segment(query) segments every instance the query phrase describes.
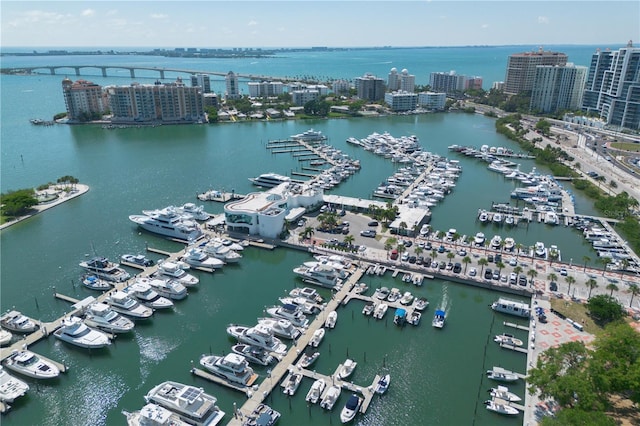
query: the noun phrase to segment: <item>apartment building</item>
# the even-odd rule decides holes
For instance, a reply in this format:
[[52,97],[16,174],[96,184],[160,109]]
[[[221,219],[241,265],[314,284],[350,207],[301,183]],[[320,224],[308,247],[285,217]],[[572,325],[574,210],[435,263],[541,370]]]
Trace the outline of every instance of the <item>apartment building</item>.
[[526,91],[531,91],[535,80],[537,66],[565,66],[567,62],[567,55],[559,52],[545,51],[541,48],[536,51],[517,53],[509,56],[507,66],[505,81],[504,93],[514,95]]
[[587,68],[582,66],[576,66],[569,62],[566,66],[538,66],[536,69],[536,76],[532,90],[530,105],[530,110],[534,112],[547,113],[553,113],[567,110],[571,111],[579,109],[582,105],[582,101],[587,72]]
[[74,122],[92,120],[95,115],[104,113],[108,104],[102,90],[102,86],[86,80],[78,80],[74,82],[66,77],[62,82],[63,95],[69,121]]

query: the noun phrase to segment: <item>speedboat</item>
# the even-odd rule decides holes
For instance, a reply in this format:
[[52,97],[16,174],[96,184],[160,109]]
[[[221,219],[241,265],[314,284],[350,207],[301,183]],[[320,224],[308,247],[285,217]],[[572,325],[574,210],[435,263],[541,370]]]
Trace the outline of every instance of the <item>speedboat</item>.
[[258,324],[253,327],[247,327],[236,325],[230,325],[227,329],[227,333],[235,338],[240,342],[245,343],[259,347],[275,353],[284,354],[286,351],[286,346],[278,338],[274,337],[273,333],[270,328],[262,324]]
[[123,289],[124,292],[134,297],[142,304],[156,310],[170,308],[174,306],[173,302],[169,299],[159,295],[156,291],[154,291],[148,283],[138,281]]
[[31,351],[24,349],[25,350],[15,351],[5,359],[4,364],[5,367],[20,374],[33,378],[40,379],[49,379],[57,377],[60,373],[59,368],[54,364],[40,357]]
[[325,329],[323,328],[319,328],[313,333],[312,337],[309,342],[309,345],[315,348],[317,348],[320,344],[324,337],[325,333]]
[[405,309],[401,308],[397,308],[395,312],[395,313],[393,321],[395,325],[402,326],[405,324],[407,317],[407,313]]
[[289,295],[292,297],[302,297],[308,300],[313,303],[318,304],[323,303],[323,299],[318,293],[315,289],[308,287],[302,288],[295,288],[290,291]]
[[305,398],[306,401],[313,404],[317,403],[320,399],[323,392],[326,386],[326,382],[322,379],[317,379],[312,385]]
[[265,188],[271,188],[279,185],[283,183],[288,183],[292,181],[290,177],[271,172],[262,174],[254,178],[248,178],[254,185]]
[[257,323],[265,325],[270,328],[274,335],[284,338],[294,340],[299,338],[302,333],[300,329],[296,327],[288,320],[280,318],[259,318]]
[[326,320],[325,321],[325,327],[333,329],[335,327],[337,320],[338,316],[337,311],[331,311],[327,316]]
[[446,315],[444,311],[440,310],[436,310],[432,323],[433,327],[438,328],[443,328],[445,321]]
[[81,278],[81,283],[87,288],[93,290],[101,291],[105,291],[110,290],[112,286],[110,282],[99,278],[95,275],[87,274]]
[[389,294],[390,290],[386,287],[382,287],[375,290],[374,297],[379,299],[381,300],[385,300]]
[[243,356],[235,353],[231,353],[223,356],[211,355],[203,355],[200,360],[200,364],[209,371],[215,375],[219,376],[231,382],[239,384],[243,386],[251,386],[256,380],[258,376],[251,367],[249,367],[247,359]]
[[504,221],[505,224],[511,226],[513,226],[515,223],[515,219],[513,215],[506,215]]
[[307,368],[315,362],[320,355],[320,353],[319,352],[315,352],[311,354],[307,353],[303,353],[303,354],[298,363],[298,365],[302,368]]
[[500,335],[496,335],[494,338],[494,342],[496,342],[502,345],[515,346],[522,346],[524,342],[520,339],[516,338],[512,334],[504,333]]
[[163,297],[174,300],[181,300],[187,297],[187,290],[184,285],[174,280],[167,278],[139,278],[135,281],[148,284],[153,290]]
[[150,308],[138,302],[135,298],[131,297],[126,293],[122,291],[117,291],[109,296],[104,300],[111,308],[114,311],[135,319],[149,319],[153,314],[153,309]]
[[502,240],[501,236],[497,235],[494,235],[490,242],[490,247],[497,250],[498,249],[500,249],[502,244]]
[[4,346],[10,343],[12,339],[13,335],[9,331],[2,329],[0,329],[0,346]]
[[345,380],[347,378],[352,374],[355,369],[358,363],[350,359],[346,359],[346,360],[338,372],[338,376],[341,380]]
[[367,316],[372,315],[373,311],[374,312],[376,305],[373,303],[367,303],[363,308],[362,313]]
[[506,370],[500,367],[493,367],[493,369],[486,372],[488,378],[498,381],[509,382],[514,382],[518,380],[518,375],[512,371]]
[[281,415],[281,413],[277,411],[265,404],[262,403],[257,405],[257,406],[248,416],[244,416],[242,426],[274,426],[278,421]]
[[298,307],[304,314],[310,315],[314,315],[320,312],[320,307],[316,305],[304,298],[300,297],[280,297],[278,300],[284,305],[290,304]]
[[515,242],[514,238],[510,237],[506,237],[504,240],[504,245],[503,249],[506,251],[513,251],[515,247]]
[[36,330],[38,326],[35,321],[17,311],[13,310],[15,311],[10,311],[4,314],[0,317],[0,326],[12,332],[21,333],[30,333]]
[[156,404],[148,403],[142,409],[132,412],[122,411],[126,418],[128,426],[190,426],[191,424],[181,419],[179,415]]
[[354,419],[354,418],[361,406],[364,399],[354,393],[349,398],[347,402],[342,410],[340,415],[340,419],[342,423],[346,423]]
[[19,379],[14,377],[9,374],[0,366],[0,402],[7,403],[12,403],[16,399],[26,394],[29,389],[28,384]]
[[121,256],[121,262],[132,264],[144,267],[149,267],[154,265],[154,261],[145,257],[144,255],[125,254]]
[[384,394],[387,390],[390,384],[390,376],[391,375],[387,374],[385,375],[381,375],[380,379],[379,379],[374,388],[375,393],[382,394]]
[[536,242],[534,246],[534,252],[535,256],[541,258],[545,258],[546,260],[547,254],[547,250],[543,242]]
[[259,347],[247,344],[237,344],[232,346],[232,351],[237,354],[244,356],[248,361],[253,363],[265,366],[273,362],[276,359],[271,355],[264,349]]
[[353,290],[352,290],[354,294],[361,294],[365,293],[368,289],[369,288],[367,284],[365,283],[358,283],[353,286]]
[[484,210],[482,210],[479,214],[478,218],[481,223],[486,223],[488,220],[489,219],[488,212]]
[[419,311],[413,310],[406,320],[409,324],[416,326],[420,323],[421,318],[422,314]]
[[380,303],[374,308],[373,317],[377,319],[382,319],[386,313],[388,309],[388,304],[384,303]]
[[519,413],[518,409],[510,405],[499,402],[496,400],[488,400],[484,402],[487,409],[495,412],[500,414],[509,415],[516,415]]
[[188,273],[178,264],[174,262],[165,261],[158,265],[158,273],[162,275],[166,276],[180,283],[186,287],[196,286],[199,282],[198,278]]
[[182,258],[183,261],[191,266],[208,269],[212,269],[210,270],[221,268],[224,264],[223,260],[216,257],[210,256],[203,250],[198,248],[192,247],[187,252]]
[[337,385],[332,385],[326,392],[320,403],[320,405],[323,409],[332,410],[332,409],[339,397],[341,393],[341,388]]
[[130,320],[116,312],[104,303],[94,303],[89,306],[85,314],[85,321],[86,325],[104,330],[113,333],[126,333],[132,331],[134,327],[134,323]]
[[130,278],[130,274],[123,269],[119,267],[119,264],[111,262],[106,257],[95,257],[87,261],[80,262],[80,266],[89,272],[95,275],[99,278],[114,282],[123,282]]
[[80,347],[92,349],[105,347],[111,344],[108,336],[101,331],[89,328],[79,317],[71,316],[73,317],[64,318],[60,327],[54,332],[54,336],[61,340],[75,345]]
[[281,386],[283,387],[283,393],[288,395],[293,396],[297,390],[303,378],[302,374],[298,373],[290,372],[283,382]]
[[415,298],[412,307],[413,305],[414,310],[421,311],[425,310],[429,305],[429,301],[425,298]]
[[495,388],[491,388],[489,391],[493,399],[494,398],[498,398],[510,402],[517,402],[521,401],[521,398],[515,394],[509,391],[508,387],[500,385]]
[[310,321],[308,319],[296,305],[288,304],[280,306],[275,306],[267,308],[266,312],[270,315],[276,318],[281,318],[289,320],[294,326],[299,327],[306,327]]
[[216,425],[221,421],[225,414],[216,404],[217,400],[214,396],[205,393],[203,389],[171,381],[166,381],[151,389],[144,398],[147,403],[154,403],[178,414],[182,420],[187,420],[190,424],[202,426],[209,425]]
[[387,297],[387,301],[391,302],[392,303],[398,301],[402,296],[399,289],[397,288],[392,288]]
[[493,223],[498,224],[502,223],[503,219],[504,219],[502,213],[496,212],[498,213],[494,213],[492,219]]
[[195,222],[191,220],[185,220],[175,209],[175,207],[168,207],[161,210],[147,210],[143,211],[143,215],[130,215],[129,219],[145,230],[167,237],[177,239],[183,241],[195,241],[202,235],[202,231],[199,225]]
[[411,304],[414,298],[415,297],[411,294],[412,293],[408,291],[404,293],[400,300],[400,303],[403,305],[407,305]]
[[483,246],[485,241],[485,234],[481,232],[477,232],[474,238],[474,244],[477,246]]
[[211,215],[204,211],[204,206],[197,206],[193,203],[186,203],[181,206],[176,208],[176,212],[180,214],[184,218],[190,220],[206,221],[210,219]]
[[222,262],[222,264],[227,263],[237,263],[243,256],[228,246],[224,245],[222,241],[211,241],[201,246],[201,250],[207,254],[212,256]]

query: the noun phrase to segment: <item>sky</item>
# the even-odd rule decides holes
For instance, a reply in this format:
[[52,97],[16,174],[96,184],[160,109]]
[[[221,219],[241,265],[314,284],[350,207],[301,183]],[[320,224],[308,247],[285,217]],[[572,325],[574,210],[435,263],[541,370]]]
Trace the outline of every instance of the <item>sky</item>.
[[344,0],[249,1],[239,0],[134,1],[124,0],[99,1],[95,0],[59,1],[0,0],[0,47],[140,47],[251,48],[324,46],[333,47],[513,45],[555,45],[570,44],[597,45],[624,44],[630,39],[640,46],[640,1],[540,0],[462,1],[453,0],[409,1]]

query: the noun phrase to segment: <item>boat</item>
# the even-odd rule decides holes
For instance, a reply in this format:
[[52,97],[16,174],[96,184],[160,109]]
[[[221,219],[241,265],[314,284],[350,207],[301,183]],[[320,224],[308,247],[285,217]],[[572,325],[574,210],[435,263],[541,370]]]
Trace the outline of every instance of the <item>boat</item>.
[[126,333],[132,331],[134,327],[134,323],[130,320],[114,311],[107,303],[93,303],[87,307],[85,314],[85,324],[91,327],[98,328],[113,333]]
[[510,405],[500,402],[497,400],[488,400],[484,402],[487,409],[494,412],[501,414],[508,415],[516,415],[519,413],[518,409]]
[[503,217],[502,213],[496,212],[495,214],[494,212],[492,219],[493,223],[498,224],[502,223],[503,219]]
[[37,379],[50,379],[58,377],[60,373],[59,368],[53,363],[24,348],[23,350],[15,351],[5,359],[3,363],[6,368],[23,375]]
[[335,268],[323,263],[313,262],[314,264],[310,266],[304,264],[293,269],[293,272],[302,278],[306,282],[328,288],[335,288],[340,278],[340,272]]
[[224,356],[212,355],[203,355],[200,359],[200,364],[210,372],[231,382],[245,386],[251,386],[257,380],[258,376],[249,365],[247,360],[244,356],[234,353],[230,353]]
[[140,254],[136,255],[132,254],[125,254],[121,256],[121,262],[126,263],[132,264],[144,267],[149,267],[154,265],[154,261],[145,257],[145,256]]
[[144,397],[147,403],[154,403],[178,414],[182,420],[186,421],[195,426],[216,425],[221,421],[225,414],[216,404],[217,400],[214,396],[205,393],[203,389],[172,381],[165,381],[151,389]]
[[156,278],[137,278],[137,282],[142,282],[147,284],[156,292],[161,296],[173,300],[181,300],[187,297],[187,290],[185,286],[177,281],[166,278],[154,277]]
[[367,316],[372,315],[373,311],[374,312],[376,305],[373,303],[367,303],[363,308],[362,313]]
[[290,138],[296,140],[301,140],[305,142],[314,142],[326,140],[327,138],[321,131],[317,131],[313,129],[309,129],[299,134],[291,135]]
[[283,393],[288,395],[293,396],[297,390],[303,378],[302,374],[298,373],[290,372],[283,382],[281,386],[283,387]]
[[320,355],[320,353],[316,351],[317,352],[311,353],[303,353],[303,354],[298,363],[298,365],[302,368],[307,368],[311,365],[317,360]]
[[489,391],[493,399],[494,398],[498,398],[510,402],[517,402],[521,401],[521,398],[515,394],[509,391],[508,387],[500,385],[495,388],[491,388]]
[[398,301],[402,296],[399,289],[397,288],[392,288],[388,295],[386,300],[390,302],[391,303]]
[[0,346],[4,346],[10,343],[12,339],[13,335],[9,331],[2,329],[0,329]]
[[139,410],[132,412],[122,411],[122,413],[127,419],[128,426],[190,426],[190,423],[182,420],[179,415],[156,404],[148,403]]
[[87,274],[81,278],[82,285],[91,290],[104,291],[111,290],[112,286],[110,282],[99,278],[95,275]]
[[506,370],[500,367],[495,367],[494,365],[493,369],[487,371],[486,373],[488,378],[498,381],[507,382],[514,382],[518,380],[518,375],[512,371]]
[[534,246],[534,255],[539,258],[545,258],[546,260],[547,254],[547,250],[543,242],[536,242]]
[[272,363],[276,359],[265,350],[265,349],[255,346],[247,344],[237,344],[232,346],[232,351],[235,353],[243,356],[250,362],[261,365],[266,366]]
[[332,409],[339,397],[341,393],[341,388],[337,385],[332,385],[326,392],[321,401],[320,406],[324,409],[328,410],[332,410]]
[[198,248],[190,247],[187,252],[181,259],[190,266],[207,269],[211,270],[220,268],[224,265],[224,261],[219,258],[213,256],[209,256],[204,250]]
[[210,241],[199,247],[206,254],[212,256],[216,259],[223,263],[217,263],[212,267],[221,267],[225,263],[237,263],[242,257],[242,255],[236,251],[232,249],[221,241]]
[[322,379],[317,379],[312,385],[305,398],[306,401],[312,404],[314,404],[319,401],[326,386],[326,382]]
[[354,361],[350,359],[346,359],[346,360],[338,372],[338,378],[342,380],[344,380],[350,376],[353,372],[357,365],[357,362]]
[[101,331],[89,328],[80,317],[71,316],[63,319],[60,327],[54,332],[54,336],[63,341],[80,347],[92,349],[102,348],[111,344],[109,337]]
[[19,379],[12,376],[5,371],[3,367],[0,366],[0,402],[7,403],[12,403],[16,399],[26,394],[29,388],[28,384]]
[[333,329],[335,326],[337,321],[337,317],[338,317],[337,311],[331,311],[327,316],[326,320],[325,321],[325,327],[328,328]]
[[502,237],[498,235],[494,235],[490,241],[490,247],[496,250],[500,249],[502,245]]
[[420,323],[421,318],[422,314],[418,311],[414,310],[407,318],[406,321],[410,324],[416,326]]
[[158,274],[166,276],[178,282],[186,287],[191,287],[195,286],[199,283],[199,279],[193,275],[188,273],[178,264],[174,262],[166,261],[158,264]]
[[481,232],[477,232],[474,238],[474,244],[477,246],[484,246],[485,240],[485,234]]
[[513,226],[515,223],[515,219],[513,215],[506,215],[504,221],[505,225]]
[[288,320],[280,318],[259,318],[257,323],[265,325],[272,331],[274,335],[283,338],[294,340],[298,339],[301,336],[302,332],[299,328],[296,327]]
[[429,305],[429,301],[425,298],[415,298],[412,307],[413,305],[414,310],[418,311],[422,311],[428,307]]
[[277,411],[265,404],[261,403],[248,415],[242,417],[242,426],[274,426],[278,421],[281,415],[281,413]]
[[273,333],[270,328],[262,324],[258,324],[253,327],[247,327],[236,325],[230,325],[227,329],[228,334],[236,338],[240,342],[256,346],[272,352],[283,354],[286,352],[286,346],[278,338],[274,337]]
[[383,287],[376,289],[375,294],[374,292],[374,297],[381,300],[385,300],[388,296],[390,292],[390,290],[386,287],[383,286]]
[[292,181],[290,177],[271,172],[262,174],[254,178],[248,178],[254,185],[265,188],[272,188],[279,185],[283,183],[288,183]]
[[22,333],[30,333],[35,331],[38,327],[37,323],[35,321],[19,312],[14,310],[4,313],[0,318],[0,326],[5,329],[11,332]]
[[500,297],[497,301],[492,303],[491,308],[495,311],[513,315],[525,318],[529,318],[530,316],[531,310],[529,305],[525,303],[512,300]]
[[131,297],[126,293],[122,291],[117,291],[109,296],[104,300],[114,311],[134,319],[149,319],[153,314],[153,309],[138,302],[135,298]]
[[150,287],[149,283],[137,281],[128,286],[123,289],[124,292],[134,297],[142,304],[156,310],[170,308],[174,306],[173,302],[169,299],[160,295]]
[[410,293],[412,292],[406,291],[400,299],[400,304],[405,305],[405,306],[410,304],[413,302],[414,296]]
[[302,288],[294,288],[289,292],[289,296],[294,297],[302,297],[308,300],[313,303],[317,304],[321,304],[324,300],[318,293],[315,289],[308,287]]
[[520,339],[516,338],[512,334],[504,333],[500,335],[496,335],[494,338],[494,342],[496,342],[500,344],[500,345],[517,346],[522,346],[524,342]]
[[270,315],[276,318],[282,318],[290,321],[294,326],[299,327],[307,327],[309,320],[296,305],[290,304],[286,304],[281,306],[274,306],[266,309],[266,312]]
[[414,274],[412,279],[412,283],[417,286],[422,286],[424,280],[424,276],[421,274]]
[[342,410],[340,415],[340,419],[342,423],[347,423],[354,419],[355,416],[359,410],[363,402],[363,398],[354,393],[350,396]]
[[374,308],[373,317],[377,319],[382,319],[386,313],[388,309],[388,304],[384,303],[380,303]]
[[301,310],[303,314],[308,315],[314,315],[320,312],[320,307],[316,305],[304,298],[300,297],[280,297],[278,300],[284,305],[289,304],[297,306]]
[[432,323],[432,326],[436,328],[443,328],[444,324],[445,324],[446,314],[444,311],[440,310],[436,310]]
[[99,278],[114,282],[122,282],[127,280],[130,278],[130,274],[123,269],[119,267],[119,264],[111,262],[106,257],[94,257],[87,261],[80,262],[79,266],[80,266],[89,272],[95,275]]
[[391,375],[388,374],[384,375],[380,375],[380,378],[376,384],[374,388],[375,393],[380,394],[384,394],[387,390],[390,384],[390,376]]
[[406,310],[401,308],[397,308],[395,312],[393,323],[397,325],[401,326],[405,323],[407,318],[407,314]]
[[199,225],[195,221],[189,220],[185,220],[183,216],[177,212],[174,207],[169,207],[159,210],[149,210],[143,211],[143,215],[130,215],[129,219],[140,227],[150,232],[158,234],[162,236],[176,239],[182,241],[194,241],[202,236],[202,231]]
[[204,206],[197,206],[193,203],[186,203],[181,206],[176,208],[177,213],[181,214],[183,218],[191,220],[204,221],[209,220],[211,216],[210,214],[204,211]]
[[320,344],[324,337],[325,333],[325,329],[323,328],[319,328],[313,333],[312,337],[309,342],[309,345],[312,347],[317,348]]
[[515,247],[515,242],[514,238],[510,237],[506,237],[504,240],[504,245],[503,250],[508,251],[513,251]]
[[483,224],[487,222],[488,222],[489,216],[487,211],[483,210],[479,212],[478,219],[482,224],[483,222]]

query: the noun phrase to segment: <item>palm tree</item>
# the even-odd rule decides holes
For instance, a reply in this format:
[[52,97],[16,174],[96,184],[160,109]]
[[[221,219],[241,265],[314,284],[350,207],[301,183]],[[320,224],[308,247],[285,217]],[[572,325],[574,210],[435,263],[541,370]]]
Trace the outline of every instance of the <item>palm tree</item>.
[[471,258],[469,256],[465,256],[462,260],[462,261],[465,265],[465,269],[464,272],[466,275],[468,265],[471,261]]
[[304,239],[309,239],[314,235],[315,231],[313,227],[309,226],[308,226],[306,227],[305,227],[302,234]]
[[455,256],[455,253],[451,252],[448,252],[447,254],[447,258],[449,259],[450,262]]
[[557,280],[557,275],[553,273],[550,273],[547,278],[550,282],[558,281]]
[[631,294],[631,298],[629,306],[631,307],[632,305],[633,299],[636,295],[640,294],[640,287],[635,283],[630,283],[629,286],[629,291]]
[[480,258],[477,263],[482,267],[481,269],[480,276],[482,276],[484,268],[489,263],[487,259],[485,258]]
[[348,245],[346,246],[351,246],[355,239],[354,235],[348,234],[344,237],[343,241]]
[[557,250],[555,249],[550,249],[549,252],[549,266],[551,267],[553,262],[557,260],[559,256],[559,254]]
[[432,259],[435,260],[437,255],[437,251],[436,249],[432,249]]
[[416,256],[420,256],[423,253],[424,249],[422,247],[418,246],[414,249],[414,252]]
[[584,266],[583,273],[586,273],[586,269],[588,262],[592,261],[590,257],[585,255],[584,257],[583,255]]
[[513,268],[514,272],[515,273],[518,275],[523,271],[523,268],[520,266],[517,266]]
[[629,263],[628,259],[622,259],[621,261],[620,278],[622,279],[624,273],[628,267],[629,265]]
[[516,245],[516,261],[518,258],[518,256],[520,252],[523,247],[524,246],[520,243],[519,243],[517,244]]
[[619,289],[617,285],[615,283],[611,283],[606,286],[606,289],[610,290],[610,297],[612,297],[612,295],[613,291],[617,291]]
[[400,256],[403,252],[407,251],[406,250],[406,246],[405,248],[404,244],[398,244],[396,247],[396,249]]
[[569,286],[568,287],[567,295],[571,296],[569,295],[571,295],[570,289],[571,291],[571,285],[575,283],[575,278],[571,276],[567,276],[565,279]]
[[500,262],[496,262],[496,267],[498,267],[500,275],[501,273],[501,271],[505,266],[503,262],[499,261]]
[[598,284],[596,280],[592,278],[590,278],[586,283],[587,287],[589,287],[588,299],[590,299],[590,296],[593,289],[598,287]]
[[386,240],[384,246],[384,250],[387,251],[387,258],[389,255],[388,251],[392,250],[393,247],[396,242],[395,241],[391,242],[392,238],[390,238]]
[[601,259],[600,257],[600,262],[603,265],[602,276],[605,276],[606,268],[609,263],[610,263],[610,259],[607,257],[602,257]]
[[531,285],[533,283],[534,278],[536,278],[538,274],[536,270],[532,269],[530,269],[527,273],[527,274],[530,278]]

